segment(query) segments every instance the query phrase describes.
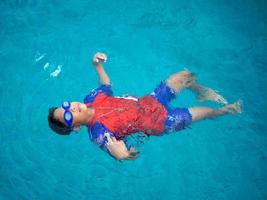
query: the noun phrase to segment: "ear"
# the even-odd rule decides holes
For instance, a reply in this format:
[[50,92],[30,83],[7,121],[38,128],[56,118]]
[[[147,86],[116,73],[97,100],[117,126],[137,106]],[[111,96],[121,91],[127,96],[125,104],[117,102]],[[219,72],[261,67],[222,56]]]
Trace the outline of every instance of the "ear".
[[74,126],[73,129],[76,133],[77,132],[81,129],[81,125],[76,125],[78,126]]

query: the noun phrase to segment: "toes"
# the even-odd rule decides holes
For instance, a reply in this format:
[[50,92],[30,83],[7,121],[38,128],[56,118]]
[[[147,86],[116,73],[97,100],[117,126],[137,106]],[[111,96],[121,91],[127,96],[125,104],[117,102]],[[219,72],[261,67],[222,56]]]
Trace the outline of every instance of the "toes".
[[238,100],[235,104],[236,104],[237,113],[242,113],[242,107],[243,103],[242,100]]

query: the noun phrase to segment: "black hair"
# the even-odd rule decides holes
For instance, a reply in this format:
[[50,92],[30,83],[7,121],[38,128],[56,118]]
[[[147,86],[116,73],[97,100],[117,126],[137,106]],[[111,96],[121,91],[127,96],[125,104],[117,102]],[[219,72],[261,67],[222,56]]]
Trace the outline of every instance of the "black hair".
[[71,133],[72,129],[67,126],[54,117],[54,112],[57,108],[58,107],[53,107],[49,109],[48,122],[50,128],[56,133],[62,135],[69,135]]

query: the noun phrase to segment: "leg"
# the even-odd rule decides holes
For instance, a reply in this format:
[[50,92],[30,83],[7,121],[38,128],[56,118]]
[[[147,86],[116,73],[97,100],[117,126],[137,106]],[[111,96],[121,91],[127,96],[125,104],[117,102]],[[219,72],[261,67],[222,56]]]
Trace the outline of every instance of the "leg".
[[213,118],[224,115],[229,114],[234,114],[241,113],[241,107],[240,109],[241,103],[242,102],[238,101],[233,104],[230,104],[218,109],[214,109],[206,107],[195,107],[189,108],[189,112],[191,113],[193,122],[205,119]]
[[170,76],[166,81],[167,85],[174,90],[175,93],[177,93],[183,89],[189,87],[195,80],[194,74],[193,74],[188,71],[185,71],[185,70],[178,73],[176,73]]
[[214,90],[210,88],[202,86],[202,85],[196,83],[192,83],[188,88],[189,89],[197,95],[197,99],[200,101],[214,101],[218,103],[227,104],[228,104],[227,100],[222,96],[219,94]]
[[181,72],[171,75],[166,81],[162,81],[151,94],[151,96],[153,96],[163,105],[167,108],[169,107],[169,102],[176,97],[176,93],[192,84],[193,81],[194,83],[194,75],[187,71],[181,71]]
[[210,88],[206,87],[203,86],[197,83],[196,83],[194,74],[189,72],[185,70],[178,73],[176,73],[170,76],[166,81],[167,85],[174,90],[175,93],[177,93],[181,91],[183,89],[187,88],[189,89],[196,94],[199,101],[203,101],[207,100],[214,101],[219,103],[226,104],[228,103],[223,96],[219,95],[216,91]]

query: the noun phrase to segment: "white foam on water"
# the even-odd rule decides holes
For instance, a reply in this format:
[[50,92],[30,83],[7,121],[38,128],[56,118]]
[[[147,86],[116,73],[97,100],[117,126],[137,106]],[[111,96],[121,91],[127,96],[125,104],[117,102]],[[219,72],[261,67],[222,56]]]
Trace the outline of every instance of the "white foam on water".
[[51,77],[56,77],[60,74],[62,65],[58,65],[56,70],[51,73],[50,74]]
[[37,62],[44,58],[46,54],[41,54],[43,55],[39,55],[36,59],[35,57],[35,62]]
[[50,65],[51,64],[47,62],[44,66],[45,67],[43,67],[45,71]]

